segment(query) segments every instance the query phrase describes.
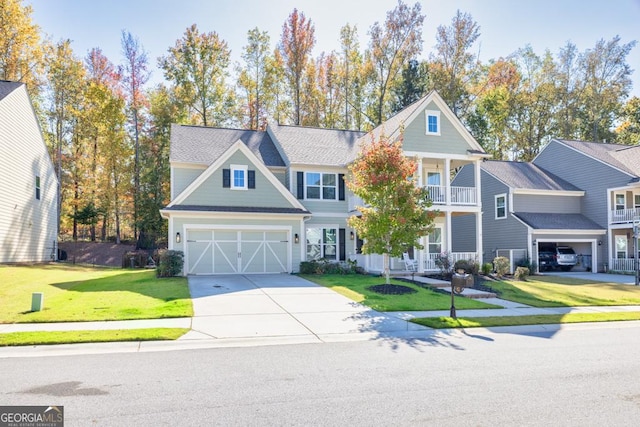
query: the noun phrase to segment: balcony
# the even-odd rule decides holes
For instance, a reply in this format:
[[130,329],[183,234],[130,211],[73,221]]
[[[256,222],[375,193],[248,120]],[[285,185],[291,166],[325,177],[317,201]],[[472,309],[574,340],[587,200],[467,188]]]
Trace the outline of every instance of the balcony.
[[[477,192],[475,187],[464,187],[452,186],[448,188],[449,190],[449,205],[468,205],[473,206],[477,205]],[[447,187],[445,186],[428,185],[426,188],[434,205],[443,205],[447,204]]]
[[618,223],[633,223],[635,218],[640,218],[640,208],[636,208],[634,209],[619,209],[611,211],[610,216],[610,223],[614,224]]

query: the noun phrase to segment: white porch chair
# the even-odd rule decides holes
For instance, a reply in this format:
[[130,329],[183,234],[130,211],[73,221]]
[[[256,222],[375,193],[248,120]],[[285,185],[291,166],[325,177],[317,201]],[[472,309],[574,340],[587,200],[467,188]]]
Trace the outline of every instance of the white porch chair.
[[404,253],[403,254],[403,260],[405,264],[405,268],[409,271],[417,271],[417,260],[414,259],[412,260],[407,252],[406,252]]

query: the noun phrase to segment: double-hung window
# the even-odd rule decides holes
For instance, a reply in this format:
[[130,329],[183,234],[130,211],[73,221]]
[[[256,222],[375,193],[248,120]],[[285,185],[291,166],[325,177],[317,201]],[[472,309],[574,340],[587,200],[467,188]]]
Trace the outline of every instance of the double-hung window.
[[426,135],[441,135],[440,128],[440,113],[441,112],[437,111],[425,110],[426,124]]
[[37,200],[40,200],[41,189],[40,176],[36,176],[35,179],[35,196]]
[[308,261],[322,259],[337,260],[337,254],[338,236],[336,228],[308,228],[306,231],[306,255]]
[[337,192],[337,175],[332,173],[306,172],[306,199],[327,200],[336,200]]
[[234,189],[247,190],[247,171],[248,167],[245,165],[231,165],[231,188]]
[[495,219],[503,219],[507,217],[506,213],[507,209],[506,204],[506,196],[507,195],[504,194],[500,195],[496,195],[495,198]]

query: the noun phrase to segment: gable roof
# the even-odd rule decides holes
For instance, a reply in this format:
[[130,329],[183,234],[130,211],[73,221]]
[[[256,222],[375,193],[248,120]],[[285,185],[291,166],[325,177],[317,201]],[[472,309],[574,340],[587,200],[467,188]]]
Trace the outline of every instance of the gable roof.
[[632,146],[620,144],[616,144],[558,139],[552,139],[555,141],[581,152],[586,155],[633,176],[636,177],[640,176],[640,146]]
[[592,230],[605,231],[602,227],[590,219],[581,214],[553,213],[539,213],[515,212],[512,214],[533,229],[564,230]]
[[206,169],[190,184],[168,204],[165,210],[181,204],[217,170],[236,152],[242,152],[280,193],[289,202],[291,207],[300,211],[308,212],[305,208],[284,186],[269,170],[242,140],[239,139],[233,144]]
[[[469,145],[469,153],[478,154],[489,156],[481,146],[464,126],[458,117],[452,111],[438,93],[434,89],[427,95],[411,104],[375,128],[367,134],[366,138],[373,136],[376,141],[383,133],[392,141],[397,139],[405,126],[413,121],[431,102],[435,103],[442,113],[451,123]],[[368,139],[363,141],[368,143]]]
[[285,166],[283,160],[267,132],[251,130],[229,129],[172,124],[171,129],[170,162],[193,163],[210,165],[226,152],[229,148],[239,140],[243,142],[251,152],[267,166]]
[[0,101],[16,89],[21,86],[25,84],[23,83],[4,80],[0,80]]
[[541,190],[562,191],[583,191],[553,174],[534,164],[530,163],[507,161],[496,161],[488,160],[481,162],[481,169],[513,189]]
[[363,136],[366,132],[358,131],[284,125],[268,125],[268,132],[271,132],[283,150],[288,164],[345,166],[355,160],[359,150],[358,139]]

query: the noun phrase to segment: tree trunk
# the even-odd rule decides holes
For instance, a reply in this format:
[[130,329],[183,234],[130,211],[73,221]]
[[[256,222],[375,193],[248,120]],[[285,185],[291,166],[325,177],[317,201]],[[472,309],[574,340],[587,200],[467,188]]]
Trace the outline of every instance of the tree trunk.
[[385,282],[386,284],[390,284],[390,257],[388,253],[384,253],[383,256],[383,265],[385,278]]

